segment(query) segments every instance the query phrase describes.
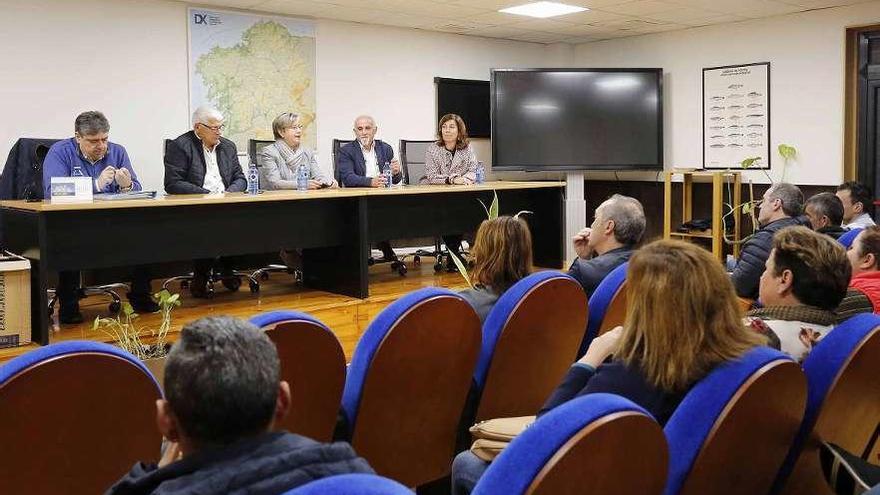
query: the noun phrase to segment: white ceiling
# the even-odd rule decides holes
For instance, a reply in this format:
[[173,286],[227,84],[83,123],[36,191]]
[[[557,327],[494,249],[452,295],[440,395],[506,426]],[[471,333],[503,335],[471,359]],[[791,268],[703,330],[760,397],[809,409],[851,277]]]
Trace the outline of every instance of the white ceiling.
[[549,19],[537,19],[497,12],[498,9],[529,3],[534,0],[234,0],[197,0],[202,5],[248,9],[280,14],[422,29],[432,31],[542,43],[581,43],[661,32],[782,15],[805,11],[867,2],[872,0],[557,0],[567,4],[588,7],[589,11],[560,16]]

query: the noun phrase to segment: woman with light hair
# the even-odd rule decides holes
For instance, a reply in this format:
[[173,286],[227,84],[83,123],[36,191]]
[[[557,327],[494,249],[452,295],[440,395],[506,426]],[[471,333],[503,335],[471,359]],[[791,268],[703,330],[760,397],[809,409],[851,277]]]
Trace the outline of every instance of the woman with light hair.
[[322,170],[317,161],[315,152],[302,146],[303,126],[298,115],[294,113],[286,112],[275,118],[272,125],[275,142],[262,148],[257,157],[258,163],[262,173],[262,183],[266,190],[297,189],[297,171],[302,164],[306,165],[309,170],[309,189],[318,189],[328,187],[337,187],[337,182],[328,174]]

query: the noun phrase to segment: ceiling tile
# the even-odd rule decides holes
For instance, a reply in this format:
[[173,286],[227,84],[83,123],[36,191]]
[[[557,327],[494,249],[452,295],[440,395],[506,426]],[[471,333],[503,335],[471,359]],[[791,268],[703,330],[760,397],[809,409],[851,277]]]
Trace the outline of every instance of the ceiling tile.
[[565,16],[563,21],[581,24],[589,24],[607,21],[617,20],[631,18],[630,16],[609,12],[602,10],[590,10],[590,11],[575,13]]
[[709,11],[704,9],[689,7],[676,7],[676,9],[643,16],[654,20],[669,22],[685,23],[689,21],[722,15],[722,13],[715,11]]
[[865,3],[874,0],[781,0],[782,2],[811,9],[820,8],[824,8],[857,4],[860,3]]
[[328,17],[332,16],[334,12],[340,9],[341,7],[324,3],[316,2],[305,0],[264,0],[253,8],[263,11],[288,15],[297,15],[317,17]]
[[603,7],[601,10],[613,13],[620,14],[638,16],[643,16],[673,10],[680,6],[667,2],[658,0],[637,0],[635,1],[614,6]]

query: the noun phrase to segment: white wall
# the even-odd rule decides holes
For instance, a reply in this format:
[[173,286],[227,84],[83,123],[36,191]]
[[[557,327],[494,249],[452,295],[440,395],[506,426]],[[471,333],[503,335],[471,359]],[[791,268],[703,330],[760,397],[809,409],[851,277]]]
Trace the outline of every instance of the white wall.
[[[146,188],[162,190],[163,168],[161,143],[164,138],[177,136],[189,127],[188,105],[186,4],[159,0],[0,0],[0,66],[4,67],[0,79],[0,156],[4,157],[18,137],[71,137],[74,117],[83,110],[98,109],[106,112],[111,124],[111,139],[125,146]],[[396,144],[398,138],[425,139],[434,137],[435,113],[434,76],[487,80],[491,67],[530,67],[571,57],[563,50],[538,44],[485,39],[409,29],[373,26],[321,20],[317,22],[317,99],[319,160],[329,168],[331,139],[351,136],[352,118],[361,113],[372,113],[380,123],[379,138]],[[476,140],[477,153],[489,163],[489,140]]]
[[[574,57],[575,64],[584,67],[661,67],[664,71],[664,146],[666,167],[698,167],[702,165],[701,94],[702,67],[771,61],[771,104],[772,174],[776,180],[782,176],[782,161],[774,149],[779,142],[795,146],[799,152],[798,161],[787,169],[786,180],[804,184],[830,185],[842,182],[843,171],[845,28],[880,22],[880,2],[874,2],[725,25],[578,45]],[[758,182],[768,182],[760,172],[750,172],[748,176]]]

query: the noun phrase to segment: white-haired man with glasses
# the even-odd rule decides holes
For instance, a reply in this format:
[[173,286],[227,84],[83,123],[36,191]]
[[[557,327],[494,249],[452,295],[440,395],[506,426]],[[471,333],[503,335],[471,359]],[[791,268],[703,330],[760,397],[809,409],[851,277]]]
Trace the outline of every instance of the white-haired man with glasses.
[[[218,110],[205,106],[196,109],[192,117],[193,129],[167,143],[164,156],[165,174],[164,180],[165,190],[168,194],[201,194],[231,192],[240,192],[246,189],[247,181],[239,163],[235,143],[221,136],[224,125],[224,117]],[[210,259],[194,260],[194,278],[190,286],[191,294],[196,297],[209,297],[207,286],[208,275],[216,260]],[[220,269],[223,275],[222,283],[228,288],[234,290],[240,285],[240,280],[231,276],[233,259],[220,257]]]

